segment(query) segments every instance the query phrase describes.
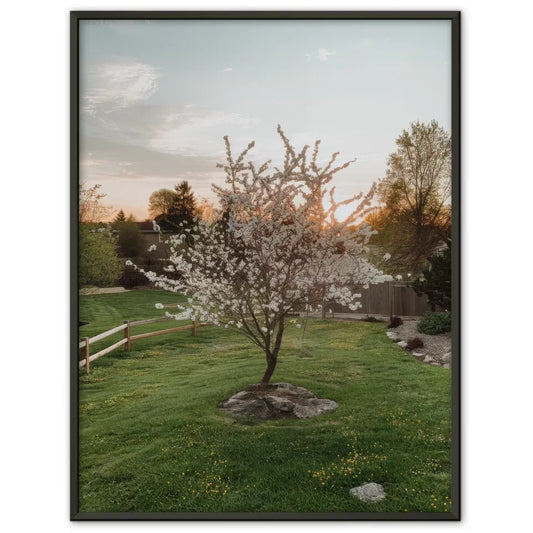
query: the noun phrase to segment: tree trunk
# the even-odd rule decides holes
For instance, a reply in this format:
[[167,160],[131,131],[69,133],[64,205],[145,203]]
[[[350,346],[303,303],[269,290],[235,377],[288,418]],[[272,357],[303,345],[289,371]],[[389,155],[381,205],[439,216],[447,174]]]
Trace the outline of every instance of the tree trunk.
[[272,375],[275,369],[277,362],[277,356],[278,355],[274,356],[272,354],[268,354],[270,355],[267,355],[267,368],[261,380],[260,384],[263,388],[267,386]]
[[263,388],[267,386],[272,375],[275,369],[283,335],[284,331],[284,317],[282,317],[278,325],[278,330],[275,341],[273,350],[271,352],[270,350],[266,351],[267,368],[263,377],[261,380],[260,384]]

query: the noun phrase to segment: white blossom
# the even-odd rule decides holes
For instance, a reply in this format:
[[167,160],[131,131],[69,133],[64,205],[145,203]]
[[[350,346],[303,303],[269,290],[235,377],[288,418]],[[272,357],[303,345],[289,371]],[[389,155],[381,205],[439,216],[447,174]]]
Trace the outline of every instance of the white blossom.
[[[335,302],[353,309],[359,309],[361,295],[357,287],[365,287],[391,279],[369,262],[365,250],[373,231],[364,221],[376,189],[374,184],[366,195],[360,194],[340,202],[336,201],[331,183],[336,173],[353,162],[335,166],[336,154],[325,164],[319,163],[317,141],[311,155],[307,146],[297,153],[282,131],[277,128],[285,149],[284,163],[278,168],[271,169],[269,161],[259,166],[245,160],[253,142],[237,157],[233,156],[229,142],[225,137],[227,161],[222,167],[226,175],[226,187],[214,185],[213,189],[226,216],[224,224],[214,224],[203,221],[188,225],[187,230],[167,239],[169,254],[163,274],[157,274],[135,267],[159,288],[186,296],[187,306],[171,316],[179,320],[199,320],[234,328],[266,352],[277,355],[287,315],[295,310],[321,308],[323,302]],[[336,219],[338,207],[352,204],[352,214],[342,222]],[[153,220],[154,231],[161,230]],[[341,254],[338,250],[340,242],[344,248]],[[325,199],[330,207],[325,208]]]

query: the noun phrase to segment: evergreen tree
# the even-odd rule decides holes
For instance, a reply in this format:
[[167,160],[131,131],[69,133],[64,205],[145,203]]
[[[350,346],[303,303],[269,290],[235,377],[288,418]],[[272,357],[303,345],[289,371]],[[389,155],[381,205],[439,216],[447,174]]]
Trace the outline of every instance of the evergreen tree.
[[412,285],[418,295],[426,294],[433,312],[436,311],[437,306],[446,311],[451,311],[451,250],[449,245],[442,252],[432,255],[429,259],[429,265],[423,272],[421,278],[414,281]]

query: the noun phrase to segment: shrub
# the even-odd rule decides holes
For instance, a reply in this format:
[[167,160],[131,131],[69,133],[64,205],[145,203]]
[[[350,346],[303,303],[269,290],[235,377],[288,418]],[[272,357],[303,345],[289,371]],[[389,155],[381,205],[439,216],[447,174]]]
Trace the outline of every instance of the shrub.
[[418,325],[418,331],[425,334],[434,335],[451,331],[451,313],[447,312],[440,313],[429,313],[423,316]]
[[429,265],[423,272],[423,281],[415,280],[412,285],[415,291],[419,295],[426,294],[433,313],[438,307],[445,311],[451,311],[451,255],[450,242],[447,247],[442,253],[431,256],[428,261]]
[[116,249],[116,239],[111,233],[108,227],[99,225],[81,223],[79,229],[79,267],[78,271],[80,287],[90,286],[107,287],[111,287],[115,285],[123,273],[123,265],[118,257]]
[[415,349],[421,348],[425,345],[420,337],[414,337],[407,340],[407,344],[406,348],[411,351]]
[[403,324],[403,320],[398,316],[392,316],[390,320],[388,328],[395,328]]
[[368,315],[361,321],[370,322],[380,322],[382,321],[373,316],[368,316]]

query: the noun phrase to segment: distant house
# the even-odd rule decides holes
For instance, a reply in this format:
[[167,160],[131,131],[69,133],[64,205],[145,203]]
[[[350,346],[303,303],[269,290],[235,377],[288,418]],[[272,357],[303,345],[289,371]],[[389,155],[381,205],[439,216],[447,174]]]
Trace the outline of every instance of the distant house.
[[137,222],[138,227],[143,241],[143,247],[146,248],[154,244],[159,244],[161,237],[161,233],[164,235],[168,235],[172,234],[172,232],[164,230],[160,233],[159,231],[154,230],[153,226],[153,222],[150,220],[146,220],[142,222]]

